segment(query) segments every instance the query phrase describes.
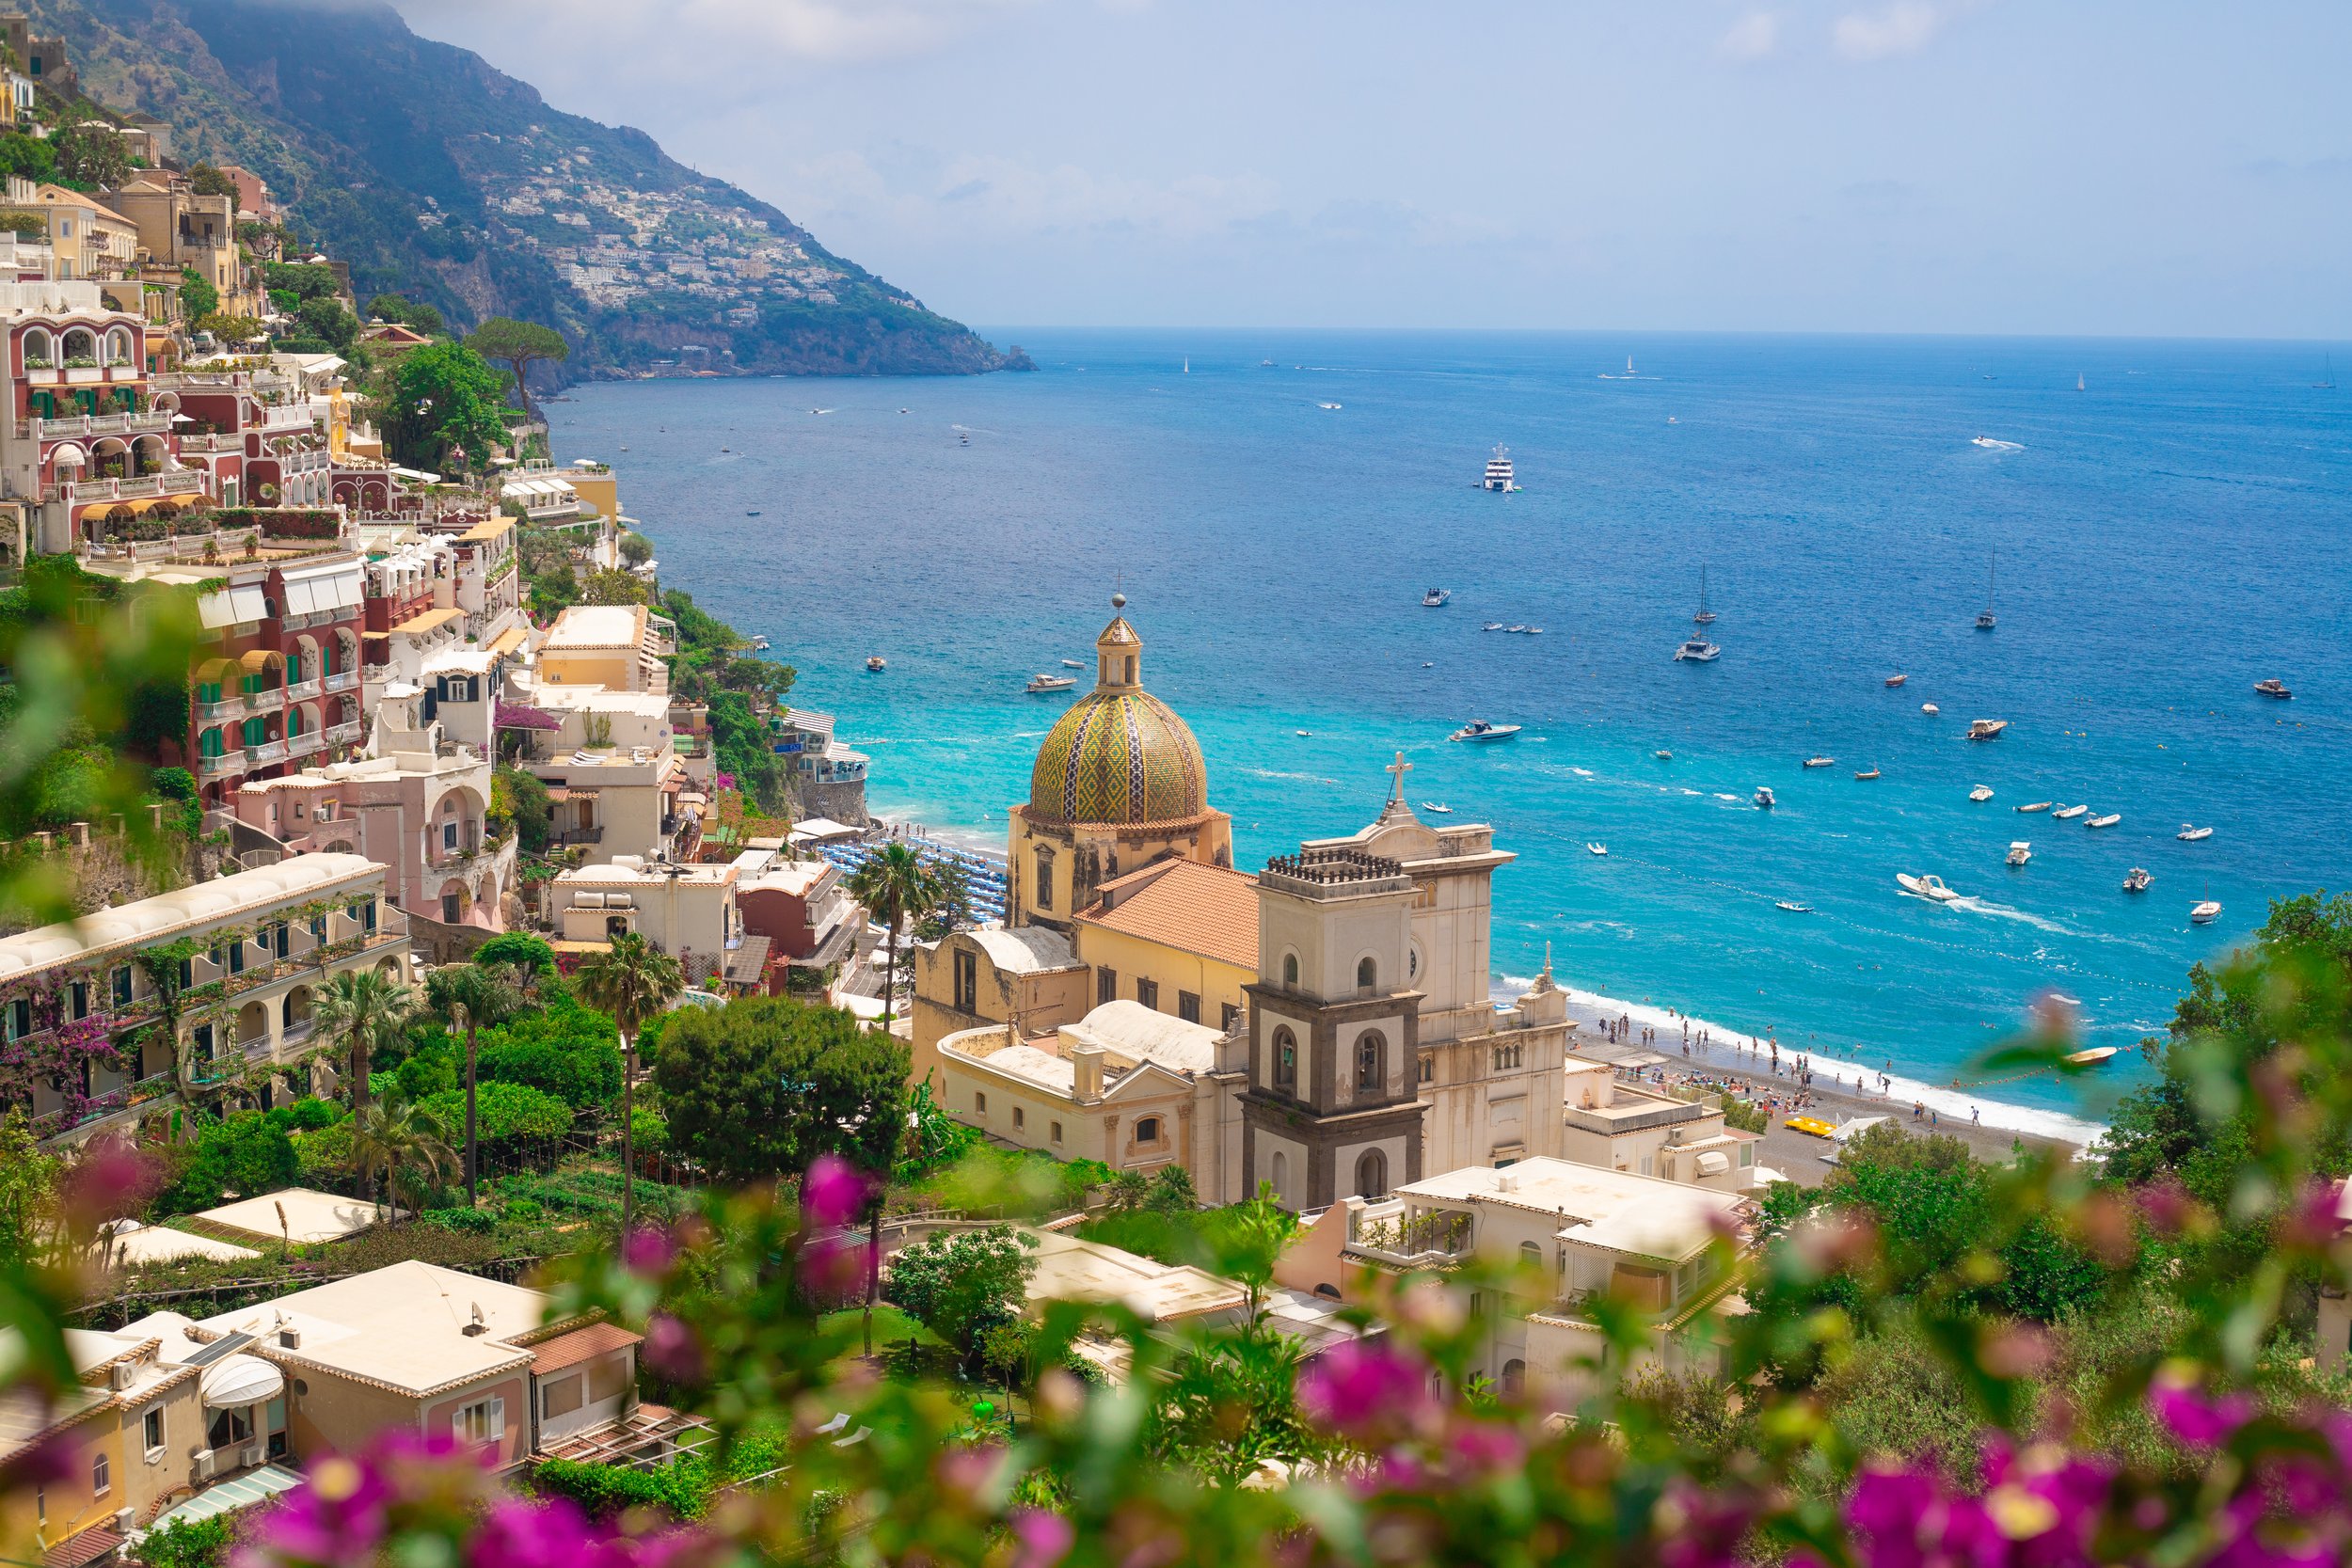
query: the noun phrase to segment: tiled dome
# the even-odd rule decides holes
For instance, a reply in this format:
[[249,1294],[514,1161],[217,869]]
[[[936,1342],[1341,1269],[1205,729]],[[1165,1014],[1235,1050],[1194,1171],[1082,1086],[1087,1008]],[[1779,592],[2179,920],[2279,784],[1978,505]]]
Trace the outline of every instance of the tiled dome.
[[1205,764],[1200,748],[1185,722],[1167,705],[1142,689],[1137,673],[1142,639],[1122,616],[1116,616],[1097,640],[1099,677],[1097,688],[1065,713],[1044,739],[1033,768],[1028,816],[1042,822],[1129,825],[1173,821],[1199,816],[1207,810]]

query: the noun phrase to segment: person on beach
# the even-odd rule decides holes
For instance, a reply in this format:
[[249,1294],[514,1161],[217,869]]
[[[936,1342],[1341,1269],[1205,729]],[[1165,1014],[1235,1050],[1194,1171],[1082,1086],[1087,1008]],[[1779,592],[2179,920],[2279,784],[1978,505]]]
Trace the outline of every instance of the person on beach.
[[1972,1106],[1971,1110],[1972,1117],[1972,1124],[1981,1126],[1980,1112],[1979,1108]]

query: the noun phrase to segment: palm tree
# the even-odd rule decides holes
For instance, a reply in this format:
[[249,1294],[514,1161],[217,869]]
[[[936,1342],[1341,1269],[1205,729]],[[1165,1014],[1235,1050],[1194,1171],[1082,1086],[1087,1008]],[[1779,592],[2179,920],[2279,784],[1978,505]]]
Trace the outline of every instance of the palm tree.
[[370,1062],[373,1052],[399,1037],[416,1010],[416,990],[381,970],[350,970],[335,974],[321,990],[312,1008],[317,1029],[329,1038],[340,1037],[345,1042],[354,1117],[359,1117],[368,1106]]
[[886,1032],[894,1016],[898,950],[902,930],[909,920],[921,918],[938,904],[945,894],[940,877],[910,846],[893,841],[873,854],[847,880],[848,891],[875,917],[882,920],[887,929],[887,974],[883,1021]]
[[469,964],[439,967],[427,976],[425,998],[430,1010],[452,1028],[463,1031],[466,1053],[465,1084],[466,1095],[464,1171],[468,1208],[475,1206],[478,1176],[478,1149],[476,1102],[477,1030],[485,1025],[495,1026],[513,1017],[525,1005],[522,990],[506,965]]
[[397,1223],[397,1199],[405,1195],[412,1212],[420,1212],[432,1188],[457,1164],[457,1157],[449,1145],[449,1130],[437,1115],[420,1104],[405,1101],[395,1091],[365,1107],[356,1117],[353,1143],[355,1157],[373,1192],[374,1179],[380,1172],[395,1201],[393,1223]]
[[636,1073],[635,1043],[644,1023],[665,1010],[685,990],[684,976],[677,962],[634,932],[622,932],[612,936],[608,951],[591,956],[580,966],[574,979],[580,995],[588,1005],[612,1015],[622,1037],[624,1051],[624,1187],[623,1237],[629,1235],[633,1214],[633,1085]]

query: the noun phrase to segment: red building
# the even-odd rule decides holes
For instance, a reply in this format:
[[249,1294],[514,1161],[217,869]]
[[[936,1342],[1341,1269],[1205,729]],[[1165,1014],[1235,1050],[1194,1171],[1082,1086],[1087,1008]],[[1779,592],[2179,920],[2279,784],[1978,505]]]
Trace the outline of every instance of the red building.
[[340,759],[365,740],[359,689],[365,562],[354,551],[339,551],[230,567],[227,586],[199,601],[200,618],[220,641],[195,672],[187,756],[208,804],[223,805],[243,782],[278,777],[308,765]]

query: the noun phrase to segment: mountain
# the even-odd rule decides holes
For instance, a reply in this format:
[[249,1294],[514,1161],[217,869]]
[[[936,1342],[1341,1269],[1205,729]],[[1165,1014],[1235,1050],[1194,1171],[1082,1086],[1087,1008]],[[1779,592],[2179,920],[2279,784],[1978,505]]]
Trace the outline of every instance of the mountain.
[[180,159],[239,163],[263,177],[305,239],[350,263],[358,298],[391,291],[432,303],[461,326],[497,314],[556,325],[573,342],[570,374],[634,374],[667,361],[691,371],[843,374],[974,372],[1023,366],[908,293],[827,249],[777,209],[672,160],[649,135],[550,109],[533,89],[462,49],[421,39],[378,0],[35,0],[33,17],[66,37],[86,94],[114,111],[146,111],[170,123]]

